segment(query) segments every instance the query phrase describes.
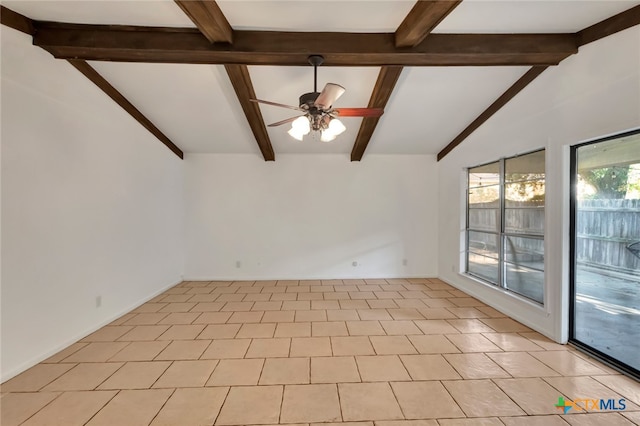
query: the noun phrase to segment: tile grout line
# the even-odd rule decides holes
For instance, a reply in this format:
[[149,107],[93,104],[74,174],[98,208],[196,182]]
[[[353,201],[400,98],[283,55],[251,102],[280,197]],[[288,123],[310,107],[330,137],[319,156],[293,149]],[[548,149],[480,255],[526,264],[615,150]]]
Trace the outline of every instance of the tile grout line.
[[439,380],[438,382],[456,405],[458,407],[465,417],[466,418],[470,418],[454,397],[449,390],[444,384],[442,380]]
[[[588,376],[591,378],[601,385],[606,387],[606,388],[611,390],[613,392],[622,396],[626,399],[627,399],[636,405],[640,406],[640,400],[637,404],[630,398],[626,395],[621,392],[614,389],[610,386],[604,383],[597,379],[597,377],[601,377],[604,375],[590,375],[592,376]],[[608,374],[604,376],[606,377],[610,377],[611,375],[612,374]],[[627,377],[621,374],[619,376],[623,377]]]
[[446,355],[442,353],[440,354],[439,354],[444,361],[459,375],[461,379],[459,380],[466,380],[459,370],[455,368],[455,366],[443,355]]
[[[505,390],[501,387],[500,387],[498,383],[495,382],[496,378],[491,378],[490,381],[503,393],[519,408],[524,412],[526,416],[534,416],[537,414],[529,414],[527,410],[522,406]],[[515,379],[514,377],[505,380],[510,380]]]
[[281,420],[283,408],[284,398],[285,389],[285,385],[280,385],[282,386],[282,390],[280,403],[280,407],[278,415],[278,419],[277,424],[281,424]]
[[[50,401],[42,407],[35,412],[30,416],[23,420],[20,424],[23,424],[29,421],[29,419],[30,419],[35,416],[41,411],[50,405],[59,398],[66,392],[62,391],[61,391]],[[40,392],[42,391],[38,391],[36,392]]]
[[260,367],[260,372],[256,381],[256,386],[260,386],[260,382],[263,374],[266,363],[267,358],[262,358],[261,369]]
[[219,410],[215,417],[213,422],[212,425],[215,425],[222,412],[222,410],[226,402],[231,390],[231,386],[228,386],[226,392]]
[[[414,380],[413,376],[412,376],[403,360],[401,355],[396,355],[403,368],[407,374],[407,375],[410,379],[409,381],[413,382]],[[423,354],[418,354],[421,355]]]
[[[123,391],[121,390],[117,390],[114,395],[105,402],[98,410],[94,412],[92,416],[85,422],[82,424],[84,425],[88,424],[92,419],[96,417],[98,413],[99,413],[112,401]],[[111,392],[109,391],[103,391],[106,392]]]
[[338,404],[340,412],[340,421],[343,422],[344,422],[344,416],[342,406],[342,400],[338,383],[334,383],[337,396],[338,400]]
[[160,408],[155,414],[152,418],[150,422],[148,423],[150,426],[171,398],[177,391],[177,388],[174,388],[172,392],[169,395]]
[[[157,389],[159,388],[154,388],[155,385],[160,379],[173,365],[176,361],[170,361],[169,364],[163,371],[156,379],[151,385],[148,389]],[[147,361],[150,362],[155,362],[153,361]],[[160,361],[158,362],[162,362],[164,361]]]
[[391,391],[395,401],[402,415],[403,419],[407,420],[407,416],[404,411],[402,407],[394,389],[393,384],[395,382],[386,381],[388,382],[385,382]]
[[351,356],[352,360],[353,358],[354,363],[356,366],[356,370],[358,373],[359,378],[360,382],[360,383],[364,383],[363,378],[362,380],[362,375],[360,371],[360,367],[356,359],[356,356]]

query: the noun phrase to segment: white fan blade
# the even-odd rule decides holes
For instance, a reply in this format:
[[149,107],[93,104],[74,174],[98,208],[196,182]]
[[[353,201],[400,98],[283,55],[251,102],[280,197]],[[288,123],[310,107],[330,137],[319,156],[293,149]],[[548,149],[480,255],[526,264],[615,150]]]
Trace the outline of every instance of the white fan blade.
[[315,102],[316,107],[324,110],[329,109],[338,98],[344,94],[345,88],[337,84],[331,83],[327,83]]

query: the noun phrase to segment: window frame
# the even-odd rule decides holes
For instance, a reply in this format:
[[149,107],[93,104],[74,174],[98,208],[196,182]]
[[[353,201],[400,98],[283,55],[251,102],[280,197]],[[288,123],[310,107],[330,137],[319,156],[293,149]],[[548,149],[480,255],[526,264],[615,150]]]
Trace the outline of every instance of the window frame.
[[[506,186],[509,184],[545,181],[545,198],[544,213],[546,217],[546,148],[541,148],[510,157],[502,157],[496,160],[466,168],[465,215],[465,256],[464,273],[491,286],[524,298],[528,301],[544,307],[544,280],[542,287],[543,295],[540,301],[509,288],[507,284],[507,266],[510,265],[516,269],[535,272],[545,274],[544,261],[540,270],[532,266],[515,264],[507,259],[507,238],[523,238],[541,241],[544,247],[546,228],[539,234],[533,234],[529,232],[517,233],[506,230],[506,203]],[[470,227],[470,213],[473,209],[470,205],[470,190],[479,186],[471,187],[471,170],[490,165],[498,162],[498,204],[496,218],[497,222],[495,231],[491,231]],[[469,262],[470,254],[495,259],[495,258],[483,255],[470,248],[470,234],[473,232],[493,235],[497,236],[498,266],[497,282],[492,281],[469,269]],[[524,179],[506,182],[506,164],[508,160],[540,152],[545,152],[545,168],[544,179]],[[530,207],[527,209],[533,209],[538,207]]]

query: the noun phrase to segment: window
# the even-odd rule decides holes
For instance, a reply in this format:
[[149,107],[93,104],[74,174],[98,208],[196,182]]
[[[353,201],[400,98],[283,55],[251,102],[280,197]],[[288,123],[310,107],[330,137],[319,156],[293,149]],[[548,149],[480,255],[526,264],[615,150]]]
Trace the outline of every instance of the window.
[[545,190],[545,152],[543,150],[516,157],[504,159],[485,165],[469,168],[468,173],[466,246],[466,272],[485,281],[543,304],[544,262],[544,212]]

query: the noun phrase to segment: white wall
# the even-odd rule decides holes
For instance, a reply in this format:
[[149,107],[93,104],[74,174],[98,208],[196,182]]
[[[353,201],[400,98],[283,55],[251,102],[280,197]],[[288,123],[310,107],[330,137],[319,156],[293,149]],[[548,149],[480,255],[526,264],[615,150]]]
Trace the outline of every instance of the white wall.
[[[7,379],[117,317],[167,287],[180,281],[183,266],[182,233],[182,164],[179,159],[65,61],[54,60],[49,54],[31,45],[31,38],[2,26],[2,123],[2,220],[1,381]],[[96,308],[96,296],[102,296],[102,307]]]
[[[568,272],[569,222],[568,203],[569,175],[568,160],[569,146],[590,139],[640,126],[640,27],[635,27],[581,48],[578,54],[567,59],[558,66],[548,69],[499,112],[439,163],[439,277],[486,302],[557,341],[566,341],[568,326]],[[463,246],[464,212],[464,168],[540,148],[546,148],[547,158],[545,265],[545,308],[540,307],[480,283],[460,273]]]
[[435,156],[391,156],[365,155],[362,162],[350,162],[347,155],[278,155],[276,162],[265,162],[258,156],[198,154],[185,157],[186,279],[274,279],[433,276],[437,273],[437,176]]

